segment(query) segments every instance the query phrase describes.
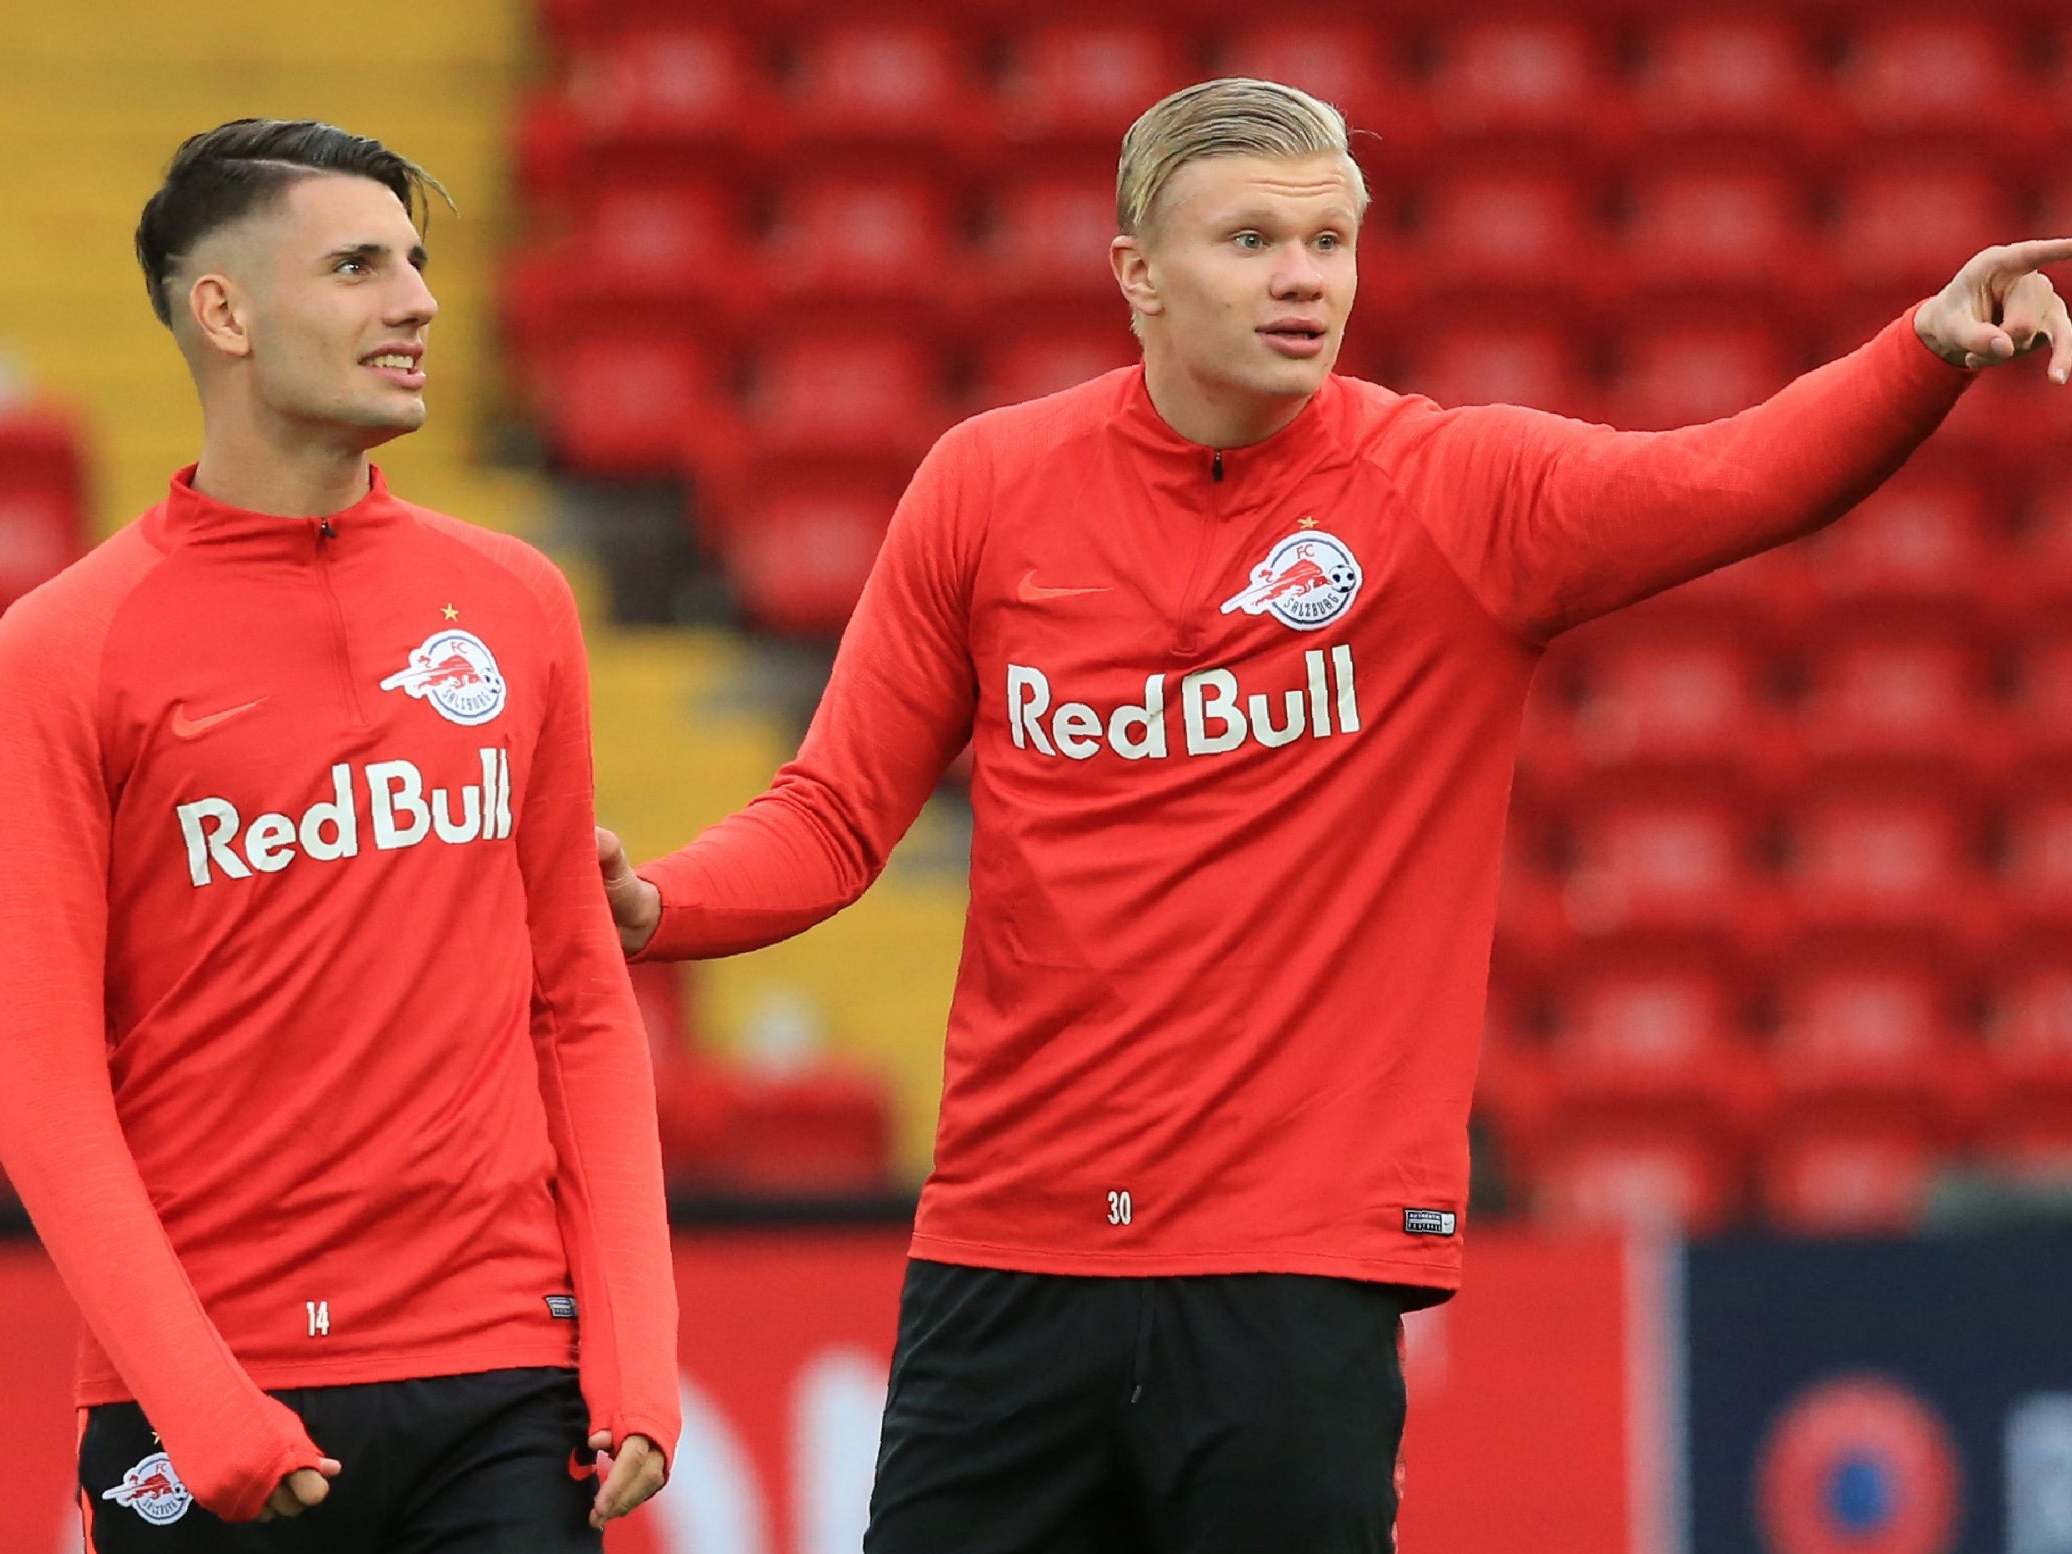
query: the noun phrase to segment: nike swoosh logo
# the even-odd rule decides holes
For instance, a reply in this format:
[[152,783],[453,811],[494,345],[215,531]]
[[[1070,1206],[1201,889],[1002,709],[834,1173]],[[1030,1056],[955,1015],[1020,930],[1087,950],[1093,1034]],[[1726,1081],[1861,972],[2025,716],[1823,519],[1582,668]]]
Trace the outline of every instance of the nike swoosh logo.
[[598,1471],[593,1457],[589,1462],[583,1462],[581,1450],[571,1450],[568,1467],[570,1476],[574,1481],[584,1481],[595,1477]]
[[264,704],[268,698],[262,697],[240,706],[199,718],[188,718],[185,703],[177,704],[173,712],[170,726],[173,734],[180,739],[189,740],[197,738],[218,726],[251,711]]
[[1109,592],[1109,587],[1046,587],[1035,582],[1035,569],[1031,568],[1022,578],[1017,591],[1019,599],[1025,603],[1038,603],[1054,599]]

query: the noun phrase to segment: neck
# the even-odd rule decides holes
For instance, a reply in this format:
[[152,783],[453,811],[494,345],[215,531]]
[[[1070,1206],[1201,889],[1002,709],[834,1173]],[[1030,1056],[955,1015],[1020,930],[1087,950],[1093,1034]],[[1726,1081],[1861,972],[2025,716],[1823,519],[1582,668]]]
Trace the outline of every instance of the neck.
[[268,429],[247,420],[205,416],[203,447],[193,479],[194,490],[215,501],[257,513],[282,516],[321,516],[339,512],[362,499],[370,488],[369,457],[365,447],[310,438],[305,428],[292,433],[286,428]]
[[1309,402],[1310,394],[1265,396],[1249,394],[1229,384],[1208,381],[1190,373],[1167,353],[1148,349],[1145,353],[1146,390],[1161,419],[1183,438],[1211,449],[1241,448],[1264,440],[1292,422]]

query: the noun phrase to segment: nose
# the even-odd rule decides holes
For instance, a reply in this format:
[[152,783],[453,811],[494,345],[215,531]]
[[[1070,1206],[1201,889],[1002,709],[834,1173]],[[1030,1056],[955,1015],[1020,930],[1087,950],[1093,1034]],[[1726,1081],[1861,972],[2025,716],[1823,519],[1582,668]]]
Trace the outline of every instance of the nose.
[[398,327],[421,327],[430,323],[439,311],[439,303],[430,290],[422,273],[411,265],[400,266],[401,279],[391,299],[385,323]]
[[1322,296],[1325,285],[1324,272],[1315,255],[1305,243],[1285,244],[1281,263],[1276,266],[1272,279],[1272,296],[1284,300],[1313,300]]

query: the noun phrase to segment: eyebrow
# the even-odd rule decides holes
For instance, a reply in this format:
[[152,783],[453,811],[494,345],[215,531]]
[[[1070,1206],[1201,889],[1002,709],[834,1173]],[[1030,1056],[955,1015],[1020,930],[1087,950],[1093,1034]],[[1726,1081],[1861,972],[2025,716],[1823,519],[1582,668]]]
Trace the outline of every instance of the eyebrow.
[[[389,245],[374,240],[339,247],[327,254],[322,262],[327,268],[349,259],[375,261],[387,259],[393,253]],[[407,255],[409,262],[421,271],[428,265],[429,255],[421,242],[412,246]]]
[[[1244,207],[1224,217],[1218,225],[1234,228],[1269,227],[1282,224],[1275,214],[1263,207]],[[1318,225],[1352,225],[1354,220],[1352,213],[1343,207],[1333,206],[1320,214],[1316,219]]]

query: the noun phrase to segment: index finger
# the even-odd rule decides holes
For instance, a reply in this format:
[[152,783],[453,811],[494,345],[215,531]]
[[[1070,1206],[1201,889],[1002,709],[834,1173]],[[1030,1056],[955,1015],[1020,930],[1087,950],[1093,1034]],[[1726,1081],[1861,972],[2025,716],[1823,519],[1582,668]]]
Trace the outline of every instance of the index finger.
[[1982,258],[1990,256],[1990,266],[1993,270],[2006,273],[2022,273],[2050,264],[2072,260],[2072,237],[2026,240],[1987,250]]

